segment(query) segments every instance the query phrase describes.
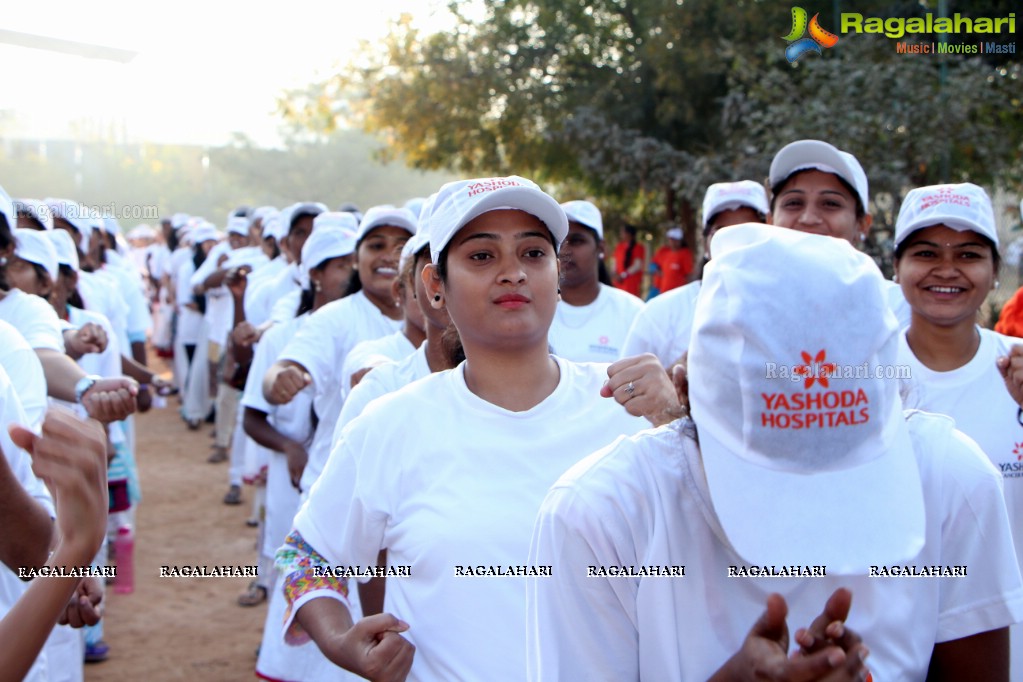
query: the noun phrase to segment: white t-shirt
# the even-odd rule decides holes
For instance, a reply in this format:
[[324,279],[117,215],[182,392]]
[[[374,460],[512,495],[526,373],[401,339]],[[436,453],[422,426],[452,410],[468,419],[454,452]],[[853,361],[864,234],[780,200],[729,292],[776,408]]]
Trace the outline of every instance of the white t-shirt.
[[659,295],[650,300],[636,316],[629,331],[624,345],[623,356],[629,357],[645,353],[653,353],[664,367],[669,367],[680,359],[688,349],[692,330],[692,324],[698,295],[701,289],[702,282],[698,280]]
[[346,356],[359,341],[382,337],[397,331],[402,321],[388,318],[368,299],[363,290],[330,303],[313,313],[280,355],[280,359],[295,362],[305,367],[312,378],[315,395],[314,408],[319,421],[301,482],[302,490],[309,490],[322,469],[329,453],[334,424],[342,407],[341,372]]
[[[113,291],[123,302],[126,311],[125,324],[127,337],[130,342],[144,342],[148,331],[152,325],[152,320],[149,309],[149,304],[142,287],[142,281],[136,270],[115,252],[107,250],[108,259],[111,253],[120,260],[121,266],[114,262],[108,262],[102,271],[117,281],[118,285]],[[126,352],[130,355],[130,346]]]
[[176,278],[176,306],[178,315],[176,332],[178,340],[184,345],[195,345],[206,340],[203,337],[203,314],[187,305],[193,302],[193,291],[189,280],[196,270],[192,260],[186,260],[181,265]]
[[[473,395],[464,382],[464,363],[453,370],[436,373],[371,403],[360,417],[350,423],[307,501],[296,516],[296,528],[314,549],[334,565],[374,565],[380,549],[387,549],[390,566],[411,566],[411,577],[388,578],[384,609],[412,625],[404,636],[418,647],[409,680],[522,680],[525,661],[525,580],[522,576],[455,577],[456,566],[526,566],[530,532],[545,491],[572,463],[623,434],[634,433],[648,425],[644,420],[628,415],[616,402],[598,396],[606,377],[606,364],[575,364],[558,358],[561,375],[558,386],[543,402],[524,412],[511,412]],[[320,591],[299,598],[294,609],[315,596],[340,597],[336,593]]]
[[281,434],[300,443],[310,440],[312,435],[312,406],[314,391],[312,386],[307,387],[298,393],[289,403],[282,405],[272,405],[265,399],[262,389],[263,377],[301,327],[310,317],[308,313],[272,327],[265,332],[256,346],[248,377],[241,400],[243,406],[262,411],[268,415],[268,422]]
[[347,354],[342,369],[342,379],[341,383],[342,401],[345,402],[352,391],[351,378],[356,372],[366,368],[371,368],[389,361],[400,361],[415,352],[416,348],[406,336],[403,331],[399,330],[389,335],[360,342]]
[[910,325],[912,316],[912,310],[905,298],[900,285],[892,281],[885,280],[885,296],[889,306],[897,319],[900,329],[906,328]]
[[[273,309],[276,303],[293,291],[300,291],[299,272],[297,265],[291,264],[276,275],[262,281],[252,290],[251,297],[247,291],[245,302],[245,310],[246,320],[255,326],[259,326],[271,319]],[[290,317],[294,317],[298,307],[297,303],[292,311]]]
[[[729,567],[749,565],[731,549],[713,511],[698,449],[691,438],[680,433],[679,422],[621,441],[585,460],[560,479],[544,502],[534,532],[530,562],[555,564],[552,578],[529,581],[529,680],[704,680],[740,649],[749,630],[764,611],[767,594],[778,592],[787,600],[789,633],[812,622],[836,587],[848,587],[854,595],[847,625],[861,635],[872,653],[866,662],[876,680],[925,680],[934,645],[1005,626],[1023,618],[1023,584],[1016,564],[997,473],[976,446],[944,417],[918,412],[907,416],[925,499],[926,533],[924,546],[912,566],[966,566],[966,578],[830,576],[812,578],[728,577]],[[684,577],[588,577],[589,567],[685,566]],[[798,535],[799,521],[790,519],[791,526]]]
[[119,293],[120,284],[114,275],[101,270],[91,273],[80,270],[77,289],[86,308],[102,314],[110,323],[123,347],[130,347],[127,328],[127,321],[129,313],[128,305]]
[[[55,518],[55,511],[51,496],[44,485],[32,472],[30,457],[22,450],[14,445],[9,436],[6,426],[11,423],[32,426],[22,408],[17,396],[23,392],[21,387],[13,385],[2,366],[0,368],[0,418],[4,427],[0,429],[0,449],[14,477],[37,502],[41,504],[51,517]],[[4,565],[0,563],[0,618],[7,614],[30,584],[18,578],[14,572]],[[47,679],[45,654],[40,654],[35,665],[25,679],[34,682],[40,682]]]
[[[900,335],[899,364],[909,368],[907,406],[950,416],[955,420],[956,428],[975,440],[1002,475],[1004,495],[1020,567],[1023,571],[1023,428],[1017,419],[1018,405],[1013,401],[995,364],[997,357],[1008,354],[1013,345],[1023,343],[1023,339],[1010,337],[979,327],[980,345],[972,360],[956,370],[940,372],[929,369],[918,360],[909,347],[905,334]],[[1011,627],[1014,675],[1010,679],[1020,679],[1023,674],[1023,624]]]
[[625,339],[633,320],[643,307],[643,302],[638,298],[622,290],[601,284],[597,298],[590,304],[583,306],[573,306],[562,300],[558,302],[554,318],[548,336],[551,348],[558,356],[577,362],[614,362],[622,357]]
[[276,324],[293,318],[301,304],[302,294],[302,290],[297,286],[289,291],[274,303],[271,309],[269,320]]
[[0,301],[0,319],[9,323],[19,332],[32,349],[47,349],[65,352],[60,320],[52,306],[40,297],[26,293],[18,289],[11,289]]
[[0,320],[0,368],[4,369],[11,383],[16,389],[19,400],[27,419],[26,425],[36,429],[40,428],[48,404],[47,393],[47,385],[41,362],[35,352],[15,327],[4,320]]
[[331,444],[331,452],[339,440],[344,427],[351,421],[360,415],[368,404],[375,399],[398,390],[412,382],[430,375],[431,371],[426,356],[427,341],[401,361],[390,361],[377,365],[363,377],[362,381],[350,391],[346,398],[335,426]]

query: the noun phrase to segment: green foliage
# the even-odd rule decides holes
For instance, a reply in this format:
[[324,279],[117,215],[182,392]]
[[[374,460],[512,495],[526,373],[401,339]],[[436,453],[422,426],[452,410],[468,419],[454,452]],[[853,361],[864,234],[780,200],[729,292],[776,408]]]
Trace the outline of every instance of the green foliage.
[[[292,122],[352,120],[386,139],[386,153],[403,156],[416,168],[449,168],[462,174],[517,173],[571,188],[564,196],[590,195],[618,213],[653,224],[679,220],[691,231],[707,184],[740,178],[765,179],[772,154],[787,142],[806,137],[824,139],[853,152],[862,160],[875,193],[882,193],[880,226],[888,222],[904,189],[917,184],[968,179],[985,184],[1023,185],[1023,107],[1020,102],[1020,63],[1003,58],[896,54],[896,40],[847,33],[834,48],[789,64],[783,55],[791,5],[747,0],[725,3],[702,0],[487,0],[480,19],[459,14],[461,4],[452,2],[455,30],[424,36],[406,16],[397,21],[377,57],[367,52],[361,66],[311,89]],[[914,0],[800,3],[826,27],[838,31],[841,11],[856,11],[868,16],[920,16],[937,8]],[[949,9],[975,16],[1004,16],[1015,9],[1009,1],[989,0],[980,5],[951,1]]]

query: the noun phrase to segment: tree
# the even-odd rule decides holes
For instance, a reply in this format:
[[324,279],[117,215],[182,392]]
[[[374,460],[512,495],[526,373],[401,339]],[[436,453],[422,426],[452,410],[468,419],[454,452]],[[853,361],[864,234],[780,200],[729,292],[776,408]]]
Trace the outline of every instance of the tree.
[[[301,115],[329,128],[340,111],[371,131],[385,136],[388,151],[402,154],[417,168],[451,168],[465,174],[517,172],[587,192],[637,218],[679,220],[693,233],[696,208],[708,183],[731,179],[765,177],[771,155],[786,142],[803,137],[824,138],[861,156],[875,187],[897,195],[904,185],[938,180],[943,155],[954,175],[987,182],[1006,177],[1018,184],[1023,122],[1018,95],[1019,64],[1005,60],[949,58],[943,76],[936,60],[896,54],[894,39],[846,34],[835,48],[789,65],[782,38],[791,22],[788,5],[750,1],[720,3],[707,0],[490,0],[480,20],[461,15],[454,2],[455,30],[425,36],[404,16],[386,39],[383,55],[314,89]],[[920,16],[926,10],[916,2],[857,2],[856,11],[871,16]],[[995,0],[984,3],[985,15],[1006,15],[1012,4]],[[840,21],[827,6],[820,20],[837,31]],[[952,11],[971,12],[971,8],[952,2]]]

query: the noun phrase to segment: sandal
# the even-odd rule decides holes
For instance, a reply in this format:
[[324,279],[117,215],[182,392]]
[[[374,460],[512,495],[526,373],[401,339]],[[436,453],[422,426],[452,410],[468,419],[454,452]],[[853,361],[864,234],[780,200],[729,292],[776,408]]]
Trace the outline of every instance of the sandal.
[[224,462],[228,459],[228,454],[226,448],[215,446],[212,452],[208,457],[207,462],[213,464]]
[[246,592],[238,596],[237,601],[240,606],[249,607],[257,606],[267,600],[268,594],[267,588],[254,582],[249,584]]
[[223,499],[224,504],[229,505],[238,505],[242,503],[241,494],[241,488],[237,485],[231,485],[228,492],[225,495]]

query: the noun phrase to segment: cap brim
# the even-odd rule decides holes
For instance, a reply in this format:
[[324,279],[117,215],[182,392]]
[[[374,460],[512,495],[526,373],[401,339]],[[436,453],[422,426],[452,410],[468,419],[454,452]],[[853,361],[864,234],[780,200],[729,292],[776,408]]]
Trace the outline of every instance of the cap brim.
[[881,455],[851,468],[806,474],[771,470],[740,458],[707,430],[700,430],[700,446],[714,510],[731,545],[743,559],[757,566],[823,565],[834,574],[855,575],[868,573],[871,565],[906,563],[918,554],[924,545],[926,525],[919,471],[900,403],[896,401],[890,419],[895,420],[888,449]]
[[852,186],[856,188],[856,174],[840,151],[831,145],[820,140],[803,140],[788,145],[778,152],[772,161],[770,168],[769,181],[772,187],[783,181],[795,172],[800,170],[814,168],[822,165],[832,168],[847,182]]
[[976,223],[957,215],[932,215],[922,216],[901,229],[897,226],[897,236],[894,244],[896,248],[915,232],[930,227],[944,225],[959,232],[972,231],[984,236],[991,240],[997,249],[999,242],[996,234],[992,234]]
[[502,208],[521,210],[534,216],[543,222],[551,233],[559,246],[568,234],[568,220],[562,207],[550,196],[538,189],[520,186],[508,186],[490,192],[460,217],[451,233],[453,236],[470,221],[486,212]]

